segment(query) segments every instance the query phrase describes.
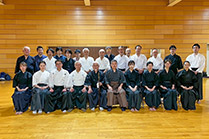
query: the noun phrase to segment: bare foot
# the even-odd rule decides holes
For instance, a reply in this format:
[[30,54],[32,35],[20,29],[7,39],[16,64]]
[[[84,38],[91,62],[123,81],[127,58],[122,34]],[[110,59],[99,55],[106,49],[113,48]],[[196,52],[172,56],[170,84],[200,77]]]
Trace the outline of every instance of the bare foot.
[[133,107],[131,110],[133,113],[135,111]]
[[135,111],[138,112],[139,110],[138,111],[135,107]]

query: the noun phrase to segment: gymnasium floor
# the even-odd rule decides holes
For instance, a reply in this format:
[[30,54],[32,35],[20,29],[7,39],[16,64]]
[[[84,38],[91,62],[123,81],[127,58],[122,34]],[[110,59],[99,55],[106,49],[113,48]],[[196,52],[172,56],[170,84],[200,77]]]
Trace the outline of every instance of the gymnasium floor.
[[209,85],[209,79],[204,79],[204,100],[201,104],[197,105],[197,111],[184,111],[182,108],[177,111],[166,111],[160,108],[155,112],[149,112],[147,106],[139,111],[133,113],[129,111],[121,112],[119,108],[114,109],[110,112],[105,111],[101,112],[97,109],[94,113],[89,110],[85,113],[75,109],[72,113],[63,114],[60,110],[50,114],[34,115],[29,110],[22,115],[16,116],[13,110],[11,95],[13,95],[12,82],[0,82],[0,95],[1,93],[0,102],[0,138],[10,139],[11,138],[59,138],[74,138],[78,139],[83,138],[122,138],[126,139],[131,138],[193,138],[201,139],[204,138],[209,138]]

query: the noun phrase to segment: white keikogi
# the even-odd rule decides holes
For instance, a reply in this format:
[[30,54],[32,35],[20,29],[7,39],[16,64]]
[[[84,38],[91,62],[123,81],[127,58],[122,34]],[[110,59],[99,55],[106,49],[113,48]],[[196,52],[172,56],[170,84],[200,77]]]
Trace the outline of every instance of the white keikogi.
[[55,70],[50,73],[49,82],[49,87],[53,88],[55,86],[64,86],[66,89],[69,78],[69,72],[67,70],[61,69],[59,72],[57,69]]
[[43,72],[40,70],[38,71],[34,74],[32,78],[32,82],[33,86],[40,84],[44,84],[48,85],[49,83],[49,81],[50,73],[47,71],[46,70]]
[[48,57],[42,60],[46,62],[46,70],[51,73],[52,71],[56,69],[56,65],[55,64],[56,60],[53,56],[50,60]]
[[128,69],[128,63],[130,59],[125,55],[122,55],[122,57],[119,53],[117,56],[115,56],[114,60],[118,61],[117,62],[117,68],[120,69],[126,69],[124,70]]
[[138,57],[135,53],[134,55],[132,55],[130,59],[134,61],[135,63],[135,68],[139,69],[142,70],[140,69],[145,69],[146,67],[147,59],[145,55],[144,54],[140,54]]
[[85,71],[81,70],[78,72],[75,70],[70,74],[69,79],[67,85],[68,83],[67,87],[70,88],[68,87],[79,86],[85,85],[84,84],[87,74]]
[[193,53],[194,54],[189,55],[186,59],[186,61],[189,61],[190,63],[190,68],[197,68],[197,70],[196,71],[200,73],[202,73],[205,67],[205,59],[204,55],[203,55],[199,53],[197,55]]
[[153,69],[159,70],[163,70],[163,61],[161,57],[157,56],[156,58],[153,56],[149,58],[148,61],[148,62],[152,62],[153,64]]

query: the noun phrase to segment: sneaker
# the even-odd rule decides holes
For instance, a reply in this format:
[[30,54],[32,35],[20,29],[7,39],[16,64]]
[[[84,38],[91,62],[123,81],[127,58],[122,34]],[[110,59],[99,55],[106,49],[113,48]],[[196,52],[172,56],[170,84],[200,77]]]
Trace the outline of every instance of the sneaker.
[[39,109],[38,114],[42,114],[42,110],[40,110]]
[[91,111],[95,111],[95,110],[94,106],[91,110]]
[[36,114],[37,114],[37,111],[36,110],[31,113]]
[[105,109],[103,107],[99,107],[100,111],[103,111]]

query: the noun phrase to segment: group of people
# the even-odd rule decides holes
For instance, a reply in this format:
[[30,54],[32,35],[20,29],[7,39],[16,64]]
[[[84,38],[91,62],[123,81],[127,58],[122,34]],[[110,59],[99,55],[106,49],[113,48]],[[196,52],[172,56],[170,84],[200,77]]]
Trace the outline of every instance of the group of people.
[[140,110],[143,99],[145,96],[145,101],[148,106],[150,111],[155,111],[161,103],[161,98],[163,98],[163,105],[166,110],[178,110],[177,98],[180,94],[182,106],[185,110],[196,110],[195,103],[199,103],[203,99],[202,92],[202,75],[205,65],[205,57],[199,53],[200,48],[200,44],[194,44],[192,47],[194,53],[188,56],[185,62],[182,63],[181,57],[176,54],[176,45],[170,45],[170,55],[166,56],[163,61],[159,54],[158,49],[154,48],[152,51],[152,55],[148,60],[144,54],[141,54],[142,46],[138,44],[135,48],[135,54],[131,56],[131,49],[127,48],[125,51],[123,46],[118,47],[118,55],[114,56],[111,51],[113,49],[109,46],[104,49],[99,49],[99,56],[96,60],[88,55],[90,52],[88,48],[82,49],[83,57],[81,57],[81,51],[77,48],[74,53],[76,57],[72,58],[73,52],[69,49],[65,49],[65,56],[62,54],[63,50],[60,46],[56,48],[56,56],[54,56],[54,50],[50,48],[46,50],[47,56],[43,55],[43,47],[39,46],[37,48],[38,55],[34,57],[30,56],[30,48],[26,46],[23,49],[24,55],[17,59],[15,71],[16,74],[13,80],[13,86],[15,90],[12,96],[16,114],[21,114],[29,109],[29,105],[33,114],[42,113],[42,111],[49,113],[59,109],[64,113],[69,112],[76,108],[77,108],[85,112],[87,108],[87,104],[89,101],[89,107],[93,112],[98,106],[101,111],[105,109],[110,112],[115,104],[119,104],[122,111],[129,109],[133,112]]

